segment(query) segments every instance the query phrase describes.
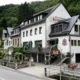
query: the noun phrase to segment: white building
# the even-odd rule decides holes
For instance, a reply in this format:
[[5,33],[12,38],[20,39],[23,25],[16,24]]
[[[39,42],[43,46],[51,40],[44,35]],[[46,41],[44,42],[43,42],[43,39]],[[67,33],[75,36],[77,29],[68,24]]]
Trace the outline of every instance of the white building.
[[74,53],[74,56],[72,58],[72,62],[80,62],[80,19],[79,15],[75,16],[74,16],[68,19],[62,20],[58,22],[55,24],[51,25],[51,31],[49,35],[50,39],[49,37],[50,44],[51,42],[54,46],[55,42],[55,39],[59,40],[58,41],[58,46],[63,54],[65,54],[65,55],[69,52],[73,55]]
[[11,33],[13,29],[13,28],[8,27],[7,29],[3,30],[3,33],[2,38],[4,42],[4,49],[7,49],[12,46]]
[[[72,62],[80,62],[80,49],[79,51],[80,45],[80,20],[78,15],[76,16],[71,17],[67,10],[65,8],[62,4],[58,4],[54,6],[38,13],[34,14],[33,17],[32,17],[28,20],[21,25],[23,26],[20,26],[20,31],[17,33],[19,33],[18,37],[17,34],[15,33],[11,35],[10,35],[10,31],[12,32],[11,30],[7,31],[9,30],[4,30],[3,32],[4,48],[5,49],[7,49],[10,45],[14,45],[12,44],[8,44],[9,40],[11,41],[11,40],[10,36],[13,36],[12,40],[14,44],[14,40],[15,38],[16,39],[14,35],[16,35],[17,37],[18,38],[22,38],[18,41],[20,41],[20,45],[25,46],[23,45],[29,44],[31,48],[32,46],[31,54],[34,58],[36,60],[33,60],[39,62],[43,62],[47,59],[45,58],[46,54],[43,54],[50,51],[47,48],[47,50],[44,48],[50,47],[48,46],[58,44],[58,47],[62,54],[66,55],[69,51],[71,54],[75,54],[74,55],[72,59]],[[43,51],[44,53],[34,53],[38,51],[33,49],[38,46],[39,44],[44,50]],[[9,31],[9,35],[7,35],[7,37],[6,38],[6,33],[8,34],[8,33]],[[15,39],[15,44],[16,44],[16,40]],[[15,28],[14,31],[16,30]]]
[[[37,46],[37,44],[39,44],[44,48],[48,47],[49,45],[49,41],[53,38],[49,37],[51,30],[51,25],[56,23],[61,20],[71,18],[71,16],[70,15],[62,4],[58,4],[54,6],[38,13],[34,14],[32,18],[31,18],[23,24],[26,25],[22,27],[21,30],[21,43],[23,46],[27,44],[25,43],[31,42],[31,45],[33,48]],[[41,58],[43,62],[43,60],[41,55],[43,55],[44,58],[45,54],[38,54],[36,55],[37,54],[32,54],[33,56],[37,58],[37,63],[39,61],[40,62]],[[62,37],[62,41],[64,38],[65,37]],[[62,49],[62,46],[61,47]]]
[[58,4],[50,8],[36,14],[34,14],[32,18],[25,22],[25,26],[23,28],[22,26],[21,33],[21,43],[23,46],[23,43],[32,41],[32,47],[35,47],[36,46],[35,43],[40,42],[41,42],[42,46],[43,48],[44,46],[44,48],[48,46],[47,42],[49,39],[49,35],[51,30],[50,26],[52,26],[50,25],[58,21],[59,20],[70,18],[70,15],[69,14],[62,4]]

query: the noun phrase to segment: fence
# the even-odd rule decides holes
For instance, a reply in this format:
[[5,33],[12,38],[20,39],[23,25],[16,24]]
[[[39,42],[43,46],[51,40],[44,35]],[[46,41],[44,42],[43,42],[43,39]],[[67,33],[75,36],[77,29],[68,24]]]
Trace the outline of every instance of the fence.
[[22,64],[21,62],[19,63],[13,62],[2,60],[0,60],[0,64],[4,66],[10,67],[11,68],[15,68],[13,69],[17,68],[15,69],[27,67],[28,66],[28,62],[26,61],[25,60]]
[[60,67],[58,68],[56,67],[54,68],[49,67],[44,69],[45,75],[46,76],[51,78],[55,78],[57,80],[80,80],[80,71],[79,73],[80,70],[80,69],[73,70],[75,71],[65,68],[65,69]]

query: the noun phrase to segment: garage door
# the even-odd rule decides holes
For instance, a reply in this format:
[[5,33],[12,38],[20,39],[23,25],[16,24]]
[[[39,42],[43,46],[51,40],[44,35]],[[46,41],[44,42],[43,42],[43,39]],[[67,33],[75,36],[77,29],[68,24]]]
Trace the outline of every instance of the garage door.
[[44,55],[45,54],[39,54],[39,61],[40,63],[44,63],[44,58],[45,60]]
[[76,55],[76,63],[80,63],[80,53],[79,53],[77,54]]

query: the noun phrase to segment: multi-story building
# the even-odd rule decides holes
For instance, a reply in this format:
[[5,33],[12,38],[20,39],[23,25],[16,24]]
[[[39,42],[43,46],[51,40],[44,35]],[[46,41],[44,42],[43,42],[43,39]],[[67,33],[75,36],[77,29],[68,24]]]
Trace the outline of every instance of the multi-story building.
[[72,60],[72,62],[80,62],[80,19],[79,15],[76,16],[74,16],[70,18],[59,21],[56,23],[51,25],[51,31],[49,35],[49,44],[55,45],[54,44],[57,42],[55,40],[58,40],[58,43],[57,43],[59,48],[62,48],[60,49],[63,54],[65,55],[69,52],[73,55]]
[[21,47],[20,41],[21,43],[20,38],[21,40],[20,33],[20,26],[16,27],[15,27],[11,33],[11,35],[12,43],[13,47]]
[[[28,20],[25,22],[23,27],[21,27],[21,43],[23,46],[29,42],[31,42],[30,46],[31,45],[34,49],[37,45],[37,44],[41,44],[39,45],[42,46],[44,48],[45,48],[49,46],[48,42],[50,42],[48,41],[52,39],[49,37],[51,30],[51,25],[56,23],[61,20],[71,18],[70,14],[68,12],[62,4],[58,4],[54,6],[38,13],[34,14],[33,17],[32,17]],[[31,51],[32,54],[30,54],[34,57],[35,61],[40,62],[46,61],[45,60],[45,54],[40,54],[42,53],[39,54],[35,53],[37,54],[33,54]]]
[[[45,49],[51,45],[59,44],[58,45],[58,47],[62,54],[66,55],[69,52],[75,55],[72,58],[72,62],[80,62],[80,48],[79,50],[80,46],[80,19],[79,15],[71,17],[70,15],[63,5],[64,4],[58,4],[54,6],[38,13],[34,14],[33,17],[32,17],[26,21],[24,23],[13,29],[13,32],[10,28],[10,31],[6,30],[3,31],[4,48],[8,49],[6,48],[9,46],[6,46],[7,42],[8,37],[12,42],[11,42],[14,47],[18,47],[23,46],[27,44],[28,44],[33,48],[30,55],[32,55],[34,59],[34,61],[41,62],[47,61],[46,60],[46,54],[43,54],[47,52],[47,51],[49,52],[48,48],[47,50]],[[44,48],[43,51],[44,53],[37,53],[35,49],[34,51],[35,46],[36,48],[38,44],[39,45],[43,48]],[[4,34],[6,38],[6,33],[7,35],[7,40],[5,37],[4,39]]]
[[8,27],[7,29],[3,30],[3,33],[2,38],[4,42],[4,49],[7,49],[12,46],[11,33],[13,29],[13,28]]

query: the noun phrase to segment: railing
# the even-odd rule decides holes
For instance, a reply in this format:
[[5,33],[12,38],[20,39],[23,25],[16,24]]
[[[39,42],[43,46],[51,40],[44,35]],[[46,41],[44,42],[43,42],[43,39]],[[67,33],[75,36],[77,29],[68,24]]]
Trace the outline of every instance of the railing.
[[[52,67],[48,67],[43,70],[45,71],[45,75],[46,77],[53,77],[54,78],[55,75],[58,76],[58,79],[55,80],[80,80],[80,72],[78,72],[80,69],[79,67],[78,70],[77,69],[76,70],[71,70],[71,69],[63,68],[63,67],[58,66],[58,69],[56,65],[53,69]],[[63,78],[64,78],[64,79]],[[66,78],[66,79],[65,79]]]

